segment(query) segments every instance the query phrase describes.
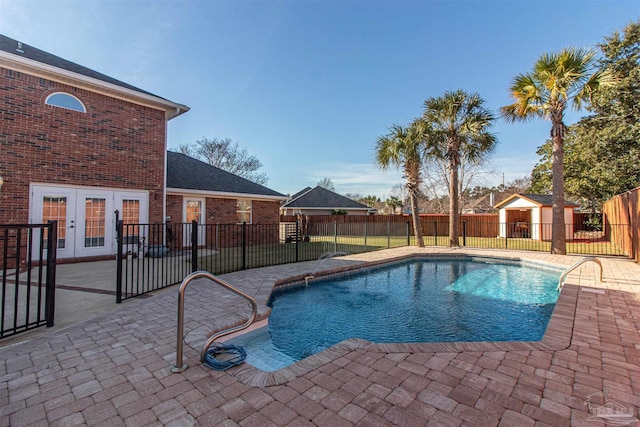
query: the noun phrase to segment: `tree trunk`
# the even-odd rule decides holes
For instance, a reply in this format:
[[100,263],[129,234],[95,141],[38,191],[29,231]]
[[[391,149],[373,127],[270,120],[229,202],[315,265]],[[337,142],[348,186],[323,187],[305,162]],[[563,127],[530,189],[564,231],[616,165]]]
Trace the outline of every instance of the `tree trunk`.
[[450,197],[449,210],[449,247],[459,247],[459,193],[458,189],[459,185],[458,166],[459,163],[455,155],[450,157],[449,168],[450,179],[449,180],[449,193]]
[[552,231],[551,254],[566,254],[566,230],[564,216],[565,201],[564,196],[564,156],[563,147],[564,125],[562,121],[562,111],[561,113],[552,116],[553,121],[551,134],[553,144],[552,163]]
[[422,233],[419,211],[416,194],[411,188],[409,194],[411,208],[412,214],[412,219],[417,248],[418,247],[423,247],[425,246]]

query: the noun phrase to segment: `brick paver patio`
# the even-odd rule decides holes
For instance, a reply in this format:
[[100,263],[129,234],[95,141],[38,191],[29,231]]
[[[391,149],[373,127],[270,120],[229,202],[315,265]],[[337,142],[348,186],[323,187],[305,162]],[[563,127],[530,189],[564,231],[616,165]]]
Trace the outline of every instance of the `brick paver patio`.
[[[175,363],[177,288],[162,291],[149,298],[128,301],[112,312],[26,342],[0,349],[0,426],[43,425],[59,426],[92,425],[115,426],[173,425],[232,426],[420,426],[424,425],[535,426],[604,425],[603,420],[593,419],[593,409],[604,404],[604,398],[637,416],[640,405],[640,266],[626,259],[601,258],[606,282],[598,284],[593,263],[588,263],[570,275],[561,295],[545,338],[539,343],[473,343],[385,345],[350,339],[317,356],[274,374],[264,374],[245,364],[223,373],[207,369],[198,362],[200,348],[185,347],[185,358],[190,368],[181,373],[171,373],[170,368]],[[243,322],[248,313],[247,303],[205,282],[196,282],[186,291],[185,342],[193,346],[216,327]],[[527,252],[401,248],[328,260],[321,267],[332,269],[416,253],[448,253],[512,257],[567,266],[580,258]],[[267,317],[269,310],[264,304],[274,283],[284,278],[308,274],[317,263],[302,263],[244,271],[221,276],[229,283],[250,294],[263,304],[259,317]]]

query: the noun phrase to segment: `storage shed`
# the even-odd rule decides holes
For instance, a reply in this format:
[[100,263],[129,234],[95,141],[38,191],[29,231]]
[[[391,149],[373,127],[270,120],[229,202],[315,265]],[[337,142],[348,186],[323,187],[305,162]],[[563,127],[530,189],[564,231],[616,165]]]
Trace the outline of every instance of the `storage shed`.
[[[494,206],[499,210],[499,238],[530,238],[534,240],[551,240],[552,232],[552,195],[526,194],[515,194]],[[565,200],[564,220],[566,227],[566,239],[571,240],[574,234],[573,219],[573,211],[579,205]]]

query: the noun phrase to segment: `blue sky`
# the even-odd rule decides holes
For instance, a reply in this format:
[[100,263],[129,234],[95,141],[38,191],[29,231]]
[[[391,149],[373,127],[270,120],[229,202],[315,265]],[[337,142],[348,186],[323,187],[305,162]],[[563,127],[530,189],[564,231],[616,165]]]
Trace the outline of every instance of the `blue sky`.
[[[493,111],[510,102],[508,88],[515,74],[528,71],[540,54],[570,46],[593,47],[608,35],[640,17],[640,2],[619,0],[545,1],[354,1],[267,1],[57,0],[0,0],[0,33],[190,107],[191,111],[168,123],[169,148],[207,137],[231,138],[261,160],[271,189],[287,194],[315,185],[326,176],[332,180],[338,193],[374,194],[384,199],[394,185],[402,182],[401,174],[393,170],[382,172],[375,165],[375,142],[393,123],[406,124],[421,113],[424,100],[457,89],[479,93]],[[477,184],[491,186],[529,174],[538,159],[534,151],[549,135],[550,124],[543,121],[513,124],[498,121],[492,130],[500,141],[487,172]],[[575,122],[583,113],[570,113],[565,123]]]

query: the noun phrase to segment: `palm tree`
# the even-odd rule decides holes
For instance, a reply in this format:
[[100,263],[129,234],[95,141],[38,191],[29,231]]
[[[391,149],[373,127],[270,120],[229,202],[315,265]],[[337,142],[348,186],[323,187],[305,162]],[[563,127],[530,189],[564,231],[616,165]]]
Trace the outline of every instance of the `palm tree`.
[[376,159],[377,163],[383,170],[392,165],[403,168],[404,176],[406,180],[406,185],[409,195],[415,239],[417,247],[424,247],[424,243],[421,228],[417,198],[418,193],[421,182],[421,169],[422,161],[421,157],[424,141],[417,127],[413,126],[406,127],[399,125],[392,125],[388,134],[378,138],[376,146]]
[[375,208],[376,204],[380,203],[380,198],[374,195],[368,195],[370,196],[365,196],[360,202],[364,204],[371,208]]
[[385,202],[385,204],[390,210],[391,214],[395,214],[396,213],[396,209],[403,206],[403,202],[398,198],[394,196],[390,196]]
[[596,63],[593,51],[582,49],[568,48],[556,53],[548,53],[541,56],[535,63],[532,71],[515,77],[510,88],[514,103],[501,108],[502,117],[510,122],[541,118],[552,121],[551,134],[553,148],[552,155],[552,239],[551,254],[566,254],[566,240],[564,216],[564,151],[563,146],[566,127],[563,121],[565,111],[570,101],[575,109],[579,110],[585,102],[590,101],[592,94],[601,86],[610,86],[616,82],[611,74],[596,70]]
[[447,171],[449,175],[449,213],[450,217],[449,226],[449,246],[459,246],[460,224],[460,210],[459,195],[460,191],[459,172],[462,160],[476,161],[494,149],[497,142],[495,136],[487,131],[495,119],[491,111],[483,106],[484,101],[477,93],[469,94],[462,90],[448,91],[441,97],[427,99],[424,103],[425,110],[420,121],[429,129],[426,148],[426,156],[447,160]]

